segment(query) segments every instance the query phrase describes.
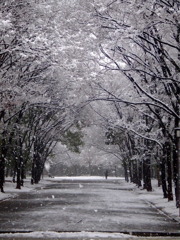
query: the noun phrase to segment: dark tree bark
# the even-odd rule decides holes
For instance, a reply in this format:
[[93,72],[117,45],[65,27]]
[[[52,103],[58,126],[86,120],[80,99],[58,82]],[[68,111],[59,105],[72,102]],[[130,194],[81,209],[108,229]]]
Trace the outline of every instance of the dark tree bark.
[[162,189],[164,198],[167,198],[168,196],[167,190],[166,177],[166,159],[164,154],[163,153],[161,160],[160,167],[161,165],[161,173],[162,185]]
[[151,177],[151,162],[150,157],[147,153],[147,155],[144,161],[143,162],[143,182],[144,180],[143,188],[150,192],[151,190],[152,192]]
[[[175,192],[176,203],[176,207],[179,208],[180,206],[180,202],[179,204],[180,199],[179,198],[180,194],[179,190],[180,192],[180,187],[178,181],[179,174],[178,172],[180,161],[179,163],[178,155],[179,141],[180,141],[177,137],[175,132],[174,133],[173,151],[173,176]],[[175,121],[175,128],[178,128],[179,126],[179,119],[176,118]],[[179,112],[179,106],[177,103],[177,112]]]
[[158,187],[162,186],[162,181],[160,171],[160,165],[161,164],[157,163],[156,171],[156,175],[158,183]]
[[[174,185],[175,191],[176,205],[177,209],[179,206],[179,198],[178,183],[178,153],[177,149],[178,149],[176,146],[176,144],[174,144],[173,149],[173,175]],[[176,141],[177,143],[177,140],[175,140]],[[176,139],[176,137],[174,138]]]
[[17,179],[16,177],[17,180],[16,181],[16,189],[21,189],[21,170],[19,164],[18,165],[18,166],[16,170],[17,175]]
[[168,201],[173,201],[172,185],[172,169],[171,162],[172,164],[171,157],[171,147],[169,142],[166,142],[166,149],[167,165],[167,175],[168,191]]
[[130,160],[129,163],[129,172],[130,182],[133,182],[132,169],[132,164]]
[[4,188],[5,174],[5,158],[2,156],[1,155],[0,162],[0,188],[2,193],[4,193]]
[[140,160],[138,168],[138,187],[142,187],[142,181],[141,183],[142,177],[142,163]]
[[128,168],[126,160],[123,160],[124,173],[125,177],[125,181],[128,182],[129,182]]
[[2,193],[4,193],[4,189],[5,173],[5,162],[7,151],[6,141],[5,130],[2,134],[1,148],[0,151],[0,188]]

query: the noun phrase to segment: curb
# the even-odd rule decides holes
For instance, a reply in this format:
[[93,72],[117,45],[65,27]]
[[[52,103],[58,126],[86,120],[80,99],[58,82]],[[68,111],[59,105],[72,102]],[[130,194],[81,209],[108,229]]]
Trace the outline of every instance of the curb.
[[176,217],[172,216],[165,211],[159,208],[152,202],[148,200],[144,200],[144,202],[145,202],[151,206],[153,208],[154,208],[160,213],[172,221],[176,222],[180,224],[180,219]]

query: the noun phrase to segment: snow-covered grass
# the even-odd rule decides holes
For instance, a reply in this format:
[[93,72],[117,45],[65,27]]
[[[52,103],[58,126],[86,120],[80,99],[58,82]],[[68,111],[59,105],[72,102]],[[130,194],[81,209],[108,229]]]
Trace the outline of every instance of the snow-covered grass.
[[11,238],[12,235],[13,239],[21,238],[26,239],[32,239],[30,238],[37,239],[80,239],[84,240],[89,239],[91,240],[96,239],[119,239],[130,240],[136,238],[136,237],[131,235],[118,233],[114,233],[96,232],[89,232],[85,231],[77,232],[61,232],[61,233],[50,231],[45,232],[37,231],[38,232],[26,233],[21,233],[5,234],[1,234],[0,236],[5,237],[9,236],[7,237]]
[[[163,197],[162,188],[160,187],[158,187],[157,182],[156,180],[152,180],[152,184],[153,190],[152,192],[148,192],[145,190],[140,189],[136,188],[135,190],[138,195],[139,198],[149,202],[160,211],[165,213],[166,214],[171,218],[176,220],[176,221],[180,222],[180,210],[176,207],[176,203],[174,199],[174,201],[168,201],[168,199],[164,198]],[[174,198],[175,200],[175,196],[173,196]]]
[[33,190],[37,187],[39,187],[43,186],[48,183],[49,183],[49,178],[46,178],[39,183],[40,184],[36,184],[32,185],[30,181],[30,178],[25,179],[24,182],[24,186],[20,189],[16,189],[16,183],[14,183],[12,182],[12,178],[7,178],[4,185],[4,189],[5,193],[0,192],[0,201],[10,198],[12,198],[16,196],[18,194],[24,192],[28,192]]

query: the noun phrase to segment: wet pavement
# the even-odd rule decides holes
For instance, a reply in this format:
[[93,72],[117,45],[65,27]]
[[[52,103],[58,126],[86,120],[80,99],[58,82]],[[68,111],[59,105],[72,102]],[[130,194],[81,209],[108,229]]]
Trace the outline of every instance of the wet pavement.
[[153,208],[146,202],[141,199],[139,199],[132,189],[126,188],[123,180],[81,181],[65,181],[51,183],[43,188],[40,188],[28,193],[22,193],[12,199],[0,202],[0,232],[20,232],[43,231],[70,232],[90,231],[91,232],[105,232],[132,233],[137,234],[142,232],[147,233],[156,233],[163,234],[168,233],[180,235],[180,224],[168,218]]

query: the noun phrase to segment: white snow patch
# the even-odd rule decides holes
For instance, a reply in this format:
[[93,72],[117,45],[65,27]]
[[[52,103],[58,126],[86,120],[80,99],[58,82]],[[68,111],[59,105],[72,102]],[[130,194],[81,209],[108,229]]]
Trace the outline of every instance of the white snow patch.
[[84,231],[80,232],[61,232],[61,233],[50,231],[46,231],[48,232],[41,232],[23,233],[5,234],[1,234],[0,237],[7,237],[14,238],[14,239],[19,237],[24,238],[44,238],[42,239],[51,238],[60,238],[58,239],[64,238],[69,239],[86,238],[95,239],[99,238],[108,239],[127,239],[136,238],[135,236],[118,233],[114,233],[96,232],[88,232]]
[[[71,181],[76,180],[82,180],[80,181],[86,180],[84,181],[89,180],[93,180],[91,181],[98,180],[103,180],[105,179],[104,176],[75,176],[71,177],[67,176],[62,176],[64,177],[54,177],[54,180],[73,180]],[[116,180],[120,180],[125,178],[121,177],[108,177],[109,180],[114,180],[112,179]]]
[[21,187],[21,189],[16,189],[16,183],[13,183],[11,178],[6,178],[6,180],[4,184],[4,189],[5,193],[0,192],[0,201],[10,198],[12,198],[16,196],[18,194],[24,192],[28,192],[33,190],[37,187],[42,187],[46,184],[49,183],[48,179],[42,180],[41,181],[39,184],[36,184],[32,185],[30,179],[30,178],[25,179],[24,182],[24,186]]

